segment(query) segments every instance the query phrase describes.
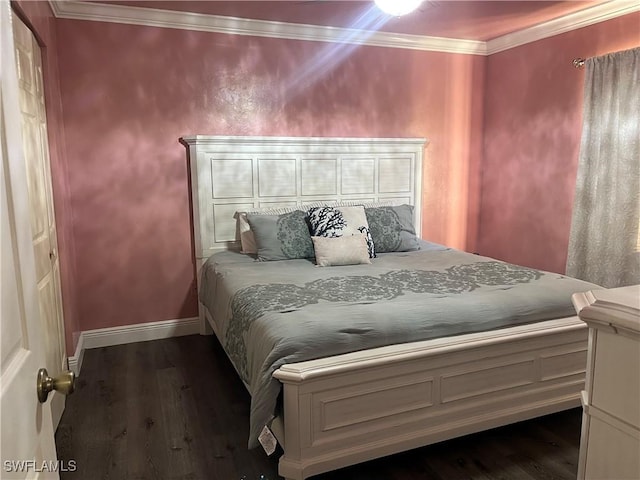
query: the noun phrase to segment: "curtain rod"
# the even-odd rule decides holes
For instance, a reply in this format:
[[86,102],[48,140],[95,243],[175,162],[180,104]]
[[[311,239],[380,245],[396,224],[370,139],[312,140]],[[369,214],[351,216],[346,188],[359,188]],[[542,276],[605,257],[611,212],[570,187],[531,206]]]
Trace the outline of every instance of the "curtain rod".
[[[581,57],[577,57],[572,60],[572,65],[576,68],[583,68],[585,65],[587,59]],[[624,50],[610,53],[599,57],[591,57],[594,58],[602,58],[607,55],[611,55],[616,54],[633,51],[638,49],[638,47],[627,50]]]

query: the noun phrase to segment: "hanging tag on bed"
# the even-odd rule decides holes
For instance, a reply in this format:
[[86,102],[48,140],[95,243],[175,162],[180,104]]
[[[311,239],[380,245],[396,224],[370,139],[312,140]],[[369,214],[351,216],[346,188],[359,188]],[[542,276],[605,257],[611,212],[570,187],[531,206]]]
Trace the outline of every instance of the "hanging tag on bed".
[[277,440],[269,428],[265,425],[262,430],[258,438],[258,440],[262,446],[268,456],[272,455],[275,451],[277,446]]

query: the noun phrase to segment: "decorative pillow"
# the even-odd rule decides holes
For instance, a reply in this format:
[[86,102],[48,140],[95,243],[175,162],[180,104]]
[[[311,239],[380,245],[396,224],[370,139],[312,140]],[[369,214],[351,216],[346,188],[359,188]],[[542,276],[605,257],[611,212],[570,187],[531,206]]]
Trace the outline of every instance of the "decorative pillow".
[[316,207],[309,209],[308,213],[311,236],[335,238],[339,237],[364,234],[369,247],[368,251],[371,259],[375,257],[375,252],[374,243],[369,234],[369,228],[364,206],[361,205],[357,206],[332,206]]
[[234,216],[236,220],[236,239],[240,238],[241,248],[241,253],[250,254],[257,254],[257,246],[255,242],[255,238],[248,221],[246,212],[236,212]]
[[381,253],[385,252],[408,251],[418,250],[419,246],[413,223],[413,206],[404,204],[397,206],[385,206],[365,209],[366,215],[368,221],[369,229],[375,245],[376,252]]
[[390,201],[370,202],[364,203],[357,201],[351,201],[335,202],[325,201],[323,202],[314,202],[302,205],[279,207],[273,207],[257,208],[245,211],[236,211],[234,217],[236,220],[236,239],[240,239],[241,245],[241,252],[249,254],[257,254],[257,247],[255,241],[254,235],[247,220],[247,213],[258,213],[268,215],[278,215],[299,210],[307,211],[309,208],[316,207],[333,205],[334,206],[349,206],[360,205],[366,207],[388,206],[394,204]]
[[317,266],[334,266],[364,264],[371,264],[368,251],[366,237],[362,234],[356,234],[338,237],[327,237],[315,236],[311,237],[314,245],[316,262]]
[[305,211],[296,210],[292,212],[280,215],[247,214],[247,219],[255,238],[258,260],[266,261],[307,258],[313,258],[314,250],[306,219]]
[[247,218],[247,214],[274,215],[272,216],[280,215],[297,211],[305,211],[307,208],[298,205],[294,206],[261,208],[247,211],[236,211],[234,217],[236,220],[236,239],[239,238],[241,243],[241,253],[250,254],[257,254],[258,252],[255,237]]
[[310,228],[312,236],[330,237],[333,238],[343,236],[347,223],[341,210],[330,206],[310,208],[308,214]]

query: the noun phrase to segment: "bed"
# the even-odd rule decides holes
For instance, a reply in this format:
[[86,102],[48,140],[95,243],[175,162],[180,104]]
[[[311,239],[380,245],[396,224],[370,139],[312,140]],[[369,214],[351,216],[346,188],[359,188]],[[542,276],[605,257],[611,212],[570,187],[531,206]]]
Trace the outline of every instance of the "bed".
[[[573,313],[570,293],[597,288],[591,284],[508,264],[425,242],[421,238],[422,161],[425,139],[378,139],[197,136],[183,137],[190,161],[194,240],[197,261],[201,334],[215,333],[252,396],[250,447],[261,433],[263,446],[275,435],[283,450],[278,471],[285,479],[297,480],[374,458],[580,405],[586,367],[587,329]],[[365,205],[367,213],[383,211],[411,212],[419,249],[381,253],[369,263],[336,267],[318,267],[302,255],[298,258],[259,262],[239,251],[243,232],[236,212],[257,212],[250,225],[256,229],[265,218],[259,210],[272,207],[271,215],[289,219],[315,205]],[[409,322],[426,318],[439,318],[422,329]],[[534,299],[542,289],[552,297],[543,304]],[[433,298],[433,304],[421,304],[424,296]],[[278,335],[296,336],[298,344]],[[477,310],[485,311],[481,320],[476,317]],[[314,341],[326,337],[333,342]]]

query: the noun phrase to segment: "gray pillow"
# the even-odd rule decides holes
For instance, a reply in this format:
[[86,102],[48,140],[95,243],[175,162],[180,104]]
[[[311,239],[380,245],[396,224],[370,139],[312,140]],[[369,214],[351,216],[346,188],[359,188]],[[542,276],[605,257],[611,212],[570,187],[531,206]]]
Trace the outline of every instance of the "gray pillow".
[[414,206],[404,204],[397,206],[386,206],[371,208],[365,208],[369,228],[375,247],[376,253],[393,252],[411,251],[419,249],[419,244],[415,232],[413,221],[413,214]]
[[263,261],[268,261],[307,258],[314,258],[314,249],[306,218],[305,212],[297,210],[283,215],[247,214],[247,219],[254,234],[257,248],[257,259]]

